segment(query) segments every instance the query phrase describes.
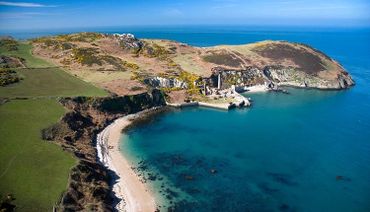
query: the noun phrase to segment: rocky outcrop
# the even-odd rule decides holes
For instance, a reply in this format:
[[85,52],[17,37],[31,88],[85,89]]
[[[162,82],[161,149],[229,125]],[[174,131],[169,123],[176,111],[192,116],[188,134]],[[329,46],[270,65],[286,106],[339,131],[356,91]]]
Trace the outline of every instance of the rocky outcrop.
[[160,77],[156,76],[158,77],[151,77],[144,79],[144,83],[152,87],[157,88],[175,88],[186,89],[189,87],[187,83],[176,78],[168,78]]
[[110,182],[111,176],[107,169],[98,161],[95,146],[95,138],[98,133],[114,120],[119,117],[154,107],[165,105],[164,97],[161,91],[157,90],[153,90],[149,93],[145,93],[129,96],[98,98],[83,97],[67,98],[62,98],[60,101],[69,111],[58,123],[42,131],[43,139],[54,141],[61,145],[64,149],[73,153],[79,160],[78,164],[71,170],[69,183],[67,191],[63,195],[57,209],[59,211],[113,211],[115,199],[111,192]]
[[208,78],[203,78],[201,83],[203,83],[211,88],[226,89],[235,86],[236,90],[241,90],[245,87],[257,85],[262,85],[287,86],[324,89],[344,89],[354,85],[354,82],[348,73],[343,70],[339,72],[331,73],[328,77],[325,72],[321,72],[313,74],[307,73],[294,67],[274,66],[267,66],[263,69],[259,69],[254,67],[248,67],[242,70],[224,69],[219,67],[212,69],[212,75]]
[[143,42],[136,38],[133,34],[128,33],[126,34],[115,34],[113,35],[119,42],[121,46],[122,47],[127,50],[134,51],[138,51],[141,49],[144,44]]
[[328,89],[344,89],[354,85],[354,82],[347,72],[341,71],[343,72],[336,73],[336,76],[329,78],[325,79],[324,77],[320,77],[316,74],[310,74],[303,72],[291,67],[271,66],[267,66],[263,71],[264,75],[270,80],[274,83],[281,86],[289,86],[309,88]]

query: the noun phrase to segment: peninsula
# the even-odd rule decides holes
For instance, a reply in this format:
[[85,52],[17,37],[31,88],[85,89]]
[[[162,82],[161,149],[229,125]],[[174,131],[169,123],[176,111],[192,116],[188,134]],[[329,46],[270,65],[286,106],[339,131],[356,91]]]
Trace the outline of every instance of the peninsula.
[[354,84],[352,79],[340,64],[318,50],[303,44],[293,43],[282,41],[265,41],[251,44],[230,46],[225,45],[204,48],[190,46],[186,44],[168,40],[138,39],[133,34],[118,34],[81,33],[49,37],[44,37],[32,40],[34,54],[58,66],[62,66],[68,72],[82,79],[117,95],[129,95],[141,93],[153,88],[161,89],[167,93],[167,102],[178,104],[196,101],[222,105],[231,103],[235,106],[250,104],[235,93],[256,89],[279,91],[281,86],[290,86],[306,88],[331,89],[344,89]]

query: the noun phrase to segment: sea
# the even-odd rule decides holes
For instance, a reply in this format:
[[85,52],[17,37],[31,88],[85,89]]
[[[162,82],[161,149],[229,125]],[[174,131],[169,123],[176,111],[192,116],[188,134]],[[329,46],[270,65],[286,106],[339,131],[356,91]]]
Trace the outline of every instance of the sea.
[[[276,93],[268,93],[242,94],[254,100],[251,108],[225,111],[201,108],[191,108],[172,110],[156,115],[146,122],[135,125],[122,134],[121,150],[124,155],[129,158],[135,171],[146,181],[159,202],[161,211],[310,211],[314,212],[329,211],[370,211],[370,28],[343,28],[227,26],[168,26],[166,27],[116,27],[100,28],[89,30],[110,33],[132,33],[141,38],[154,38],[174,40],[196,46],[203,47],[225,44],[243,44],[266,40],[282,40],[307,44],[322,51],[339,62],[351,75],[356,83],[355,87],[340,91],[324,91],[313,89],[298,89],[288,88],[290,94]],[[26,39],[39,36],[70,32],[74,30],[61,30],[57,31],[35,31],[6,33],[20,39]]]

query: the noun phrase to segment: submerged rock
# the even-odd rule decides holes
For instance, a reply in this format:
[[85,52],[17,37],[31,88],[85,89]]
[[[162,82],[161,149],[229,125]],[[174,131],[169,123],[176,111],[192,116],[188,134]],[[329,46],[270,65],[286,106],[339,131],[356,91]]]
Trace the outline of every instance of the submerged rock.
[[343,181],[350,182],[351,180],[352,179],[344,176],[339,175],[337,176],[336,177],[336,181]]
[[195,178],[191,175],[185,175],[184,178],[189,181],[195,180],[193,179]]
[[298,184],[298,183],[292,180],[290,175],[286,174],[279,173],[267,172],[269,173],[265,173],[269,176],[276,182],[284,185],[291,186],[297,186]]

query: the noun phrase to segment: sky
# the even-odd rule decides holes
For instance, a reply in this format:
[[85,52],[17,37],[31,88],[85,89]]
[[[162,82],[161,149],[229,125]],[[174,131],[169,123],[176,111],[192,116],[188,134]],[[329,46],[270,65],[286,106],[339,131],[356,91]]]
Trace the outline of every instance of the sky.
[[114,26],[146,26],[177,25],[229,25],[290,26],[341,26],[345,27],[356,26],[370,26],[370,0],[202,0],[184,0],[180,1],[170,0],[97,0],[57,0],[53,1],[41,0],[10,0],[0,1],[0,30],[31,29],[45,29],[91,27]]

